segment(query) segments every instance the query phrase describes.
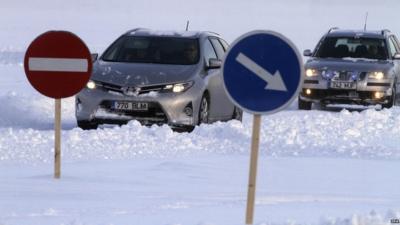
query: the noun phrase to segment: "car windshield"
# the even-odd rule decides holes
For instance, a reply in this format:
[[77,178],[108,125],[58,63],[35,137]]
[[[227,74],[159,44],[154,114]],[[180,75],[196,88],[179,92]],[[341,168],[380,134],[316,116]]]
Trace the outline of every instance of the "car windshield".
[[170,64],[188,65],[195,64],[199,61],[199,48],[198,39],[192,38],[161,37],[151,37],[123,36],[112,45],[108,48],[102,57],[102,60],[107,61],[120,62],[143,63]]
[[372,59],[383,60],[387,59],[387,54],[384,39],[373,38],[351,37],[328,37],[323,40],[316,53],[315,57],[326,58],[344,58],[348,57],[355,58],[363,58]]

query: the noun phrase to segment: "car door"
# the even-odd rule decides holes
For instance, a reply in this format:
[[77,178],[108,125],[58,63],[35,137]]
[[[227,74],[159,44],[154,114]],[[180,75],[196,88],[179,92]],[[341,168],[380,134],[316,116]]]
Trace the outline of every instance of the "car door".
[[[233,110],[234,110],[233,105],[229,99],[223,87],[222,72],[220,68],[216,69],[209,69],[208,73],[209,78],[208,87],[210,94],[210,118],[213,120],[222,120],[232,116]],[[206,54],[205,58],[207,64],[211,58],[222,60],[224,53],[224,49],[216,37],[209,37],[205,42],[205,46],[204,44]]]
[[393,35],[389,37],[389,38],[390,57],[392,58],[394,66],[394,71],[396,78],[397,76],[396,83],[396,92],[399,93],[400,85],[400,60],[394,59],[393,56],[398,53],[400,53],[400,47],[396,38]]
[[[234,105],[228,96],[228,95],[223,85],[223,79],[222,70],[220,70],[218,75],[218,79],[221,84],[221,88],[219,89],[220,93],[221,100],[221,104],[223,112],[222,112],[225,118],[231,118],[234,110]],[[227,43],[221,39],[216,37],[210,37],[210,40],[217,54],[218,59],[222,61],[225,55],[225,53],[228,47]]]

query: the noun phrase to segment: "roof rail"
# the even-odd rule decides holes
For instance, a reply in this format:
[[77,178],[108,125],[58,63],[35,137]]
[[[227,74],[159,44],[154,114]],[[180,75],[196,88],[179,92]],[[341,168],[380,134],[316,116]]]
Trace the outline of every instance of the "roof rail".
[[329,33],[334,30],[339,29],[339,27],[333,27],[329,29],[327,33]]
[[391,31],[387,29],[383,29],[381,32],[382,36],[383,35],[387,32],[391,32]]
[[136,31],[143,29],[148,29],[146,28],[136,28],[131,30],[130,30],[125,33],[125,34],[129,34]]
[[219,36],[221,35],[217,33],[212,31],[207,31],[208,32]]

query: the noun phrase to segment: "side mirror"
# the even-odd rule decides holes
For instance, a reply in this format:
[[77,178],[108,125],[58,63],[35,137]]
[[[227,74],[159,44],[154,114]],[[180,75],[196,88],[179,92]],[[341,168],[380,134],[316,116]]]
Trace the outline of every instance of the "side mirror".
[[222,64],[222,60],[214,58],[210,58],[208,64],[207,69],[216,69],[221,68]]
[[400,53],[396,53],[395,55],[394,53],[393,59],[398,60],[400,59]]
[[95,62],[98,58],[98,53],[92,53],[91,56],[92,62]]
[[306,49],[305,51],[304,49],[303,56],[308,56],[306,57],[312,56],[312,51],[310,49]]

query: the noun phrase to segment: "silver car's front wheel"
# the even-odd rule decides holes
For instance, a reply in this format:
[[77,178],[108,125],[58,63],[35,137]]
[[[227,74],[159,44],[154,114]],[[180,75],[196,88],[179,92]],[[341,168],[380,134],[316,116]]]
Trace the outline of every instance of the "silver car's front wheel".
[[204,95],[201,100],[200,104],[199,113],[199,124],[204,123],[208,123],[209,121],[209,102],[207,96]]
[[86,121],[77,121],[77,123],[78,127],[84,130],[98,129],[96,128],[98,128],[98,124],[94,122]]

